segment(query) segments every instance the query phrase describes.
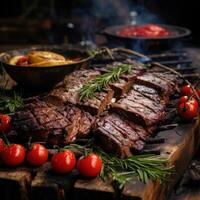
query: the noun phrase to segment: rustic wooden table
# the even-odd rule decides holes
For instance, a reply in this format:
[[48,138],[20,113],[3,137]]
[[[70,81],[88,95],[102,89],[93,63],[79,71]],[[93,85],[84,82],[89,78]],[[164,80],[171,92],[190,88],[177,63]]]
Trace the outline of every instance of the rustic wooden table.
[[[37,199],[42,200],[55,200],[66,199],[70,200],[83,199],[110,199],[132,199],[155,200],[165,200],[168,196],[169,193],[180,178],[189,164],[193,156],[200,144],[200,118],[196,122],[189,124],[182,124],[174,129],[160,132],[156,136],[157,139],[164,138],[165,142],[162,144],[158,144],[161,151],[161,155],[169,159],[169,164],[175,165],[176,173],[171,176],[168,184],[164,185],[150,181],[148,184],[144,184],[136,179],[134,179],[125,185],[124,189],[120,193],[114,189],[110,182],[103,182],[98,178],[91,180],[86,180],[78,178],[75,171],[70,175],[61,176],[54,174],[50,169],[49,162],[42,167],[35,169],[24,166],[14,169],[4,168],[0,167],[0,199],[4,200],[13,199],[11,200],[19,199],[26,200],[30,199],[35,200]],[[200,50],[192,48],[185,49],[194,58],[194,65],[199,66],[200,54]],[[156,148],[155,144],[154,148]]]

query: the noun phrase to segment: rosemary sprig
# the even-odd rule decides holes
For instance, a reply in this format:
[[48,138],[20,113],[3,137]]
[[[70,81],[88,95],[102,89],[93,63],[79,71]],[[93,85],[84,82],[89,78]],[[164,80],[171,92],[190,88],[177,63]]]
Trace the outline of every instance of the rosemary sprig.
[[109,68],[107,72],[103,74],[98,76],[94,79],[91,81],[90,81],[84,85],[83,86],[79,91],[80,99],[81,100],[85,98],[90,98],[94,97],[96,92],[101,91],[106,87],[109,83],[118,81],[121,75],[125,73],[130,73],[132,66],[131,64],[120,64],[120,65],[112,67]]
[[101,173],[101,177],[104,181],[107,177],[111,176],[114,182],[115,181],[118,185],[119,189],[122,189],[125,183],[129,181],[134,177],[138,177],[138,179],[145,183],[147,183],[149,179],[150,180],[163,182],[166,181],[168,176],[174,171],[173,167],[166,167],[168,160],[164,159],[159,156],[151,154],[137,155],[128,158],[122,159],[112,155],[110,155],[101,150],[100,148],[96,147],[90,147],[89,149],[88,145],[84,146],[79,145],[75,144],[71,144],[71,145],[64,147],[70,149],[71,149],[76,152],[78,152],[84,154],[92,152],[95,152],[100,155],[103,161],[103,168]]
[[0,95],[0,112],[10,114],[8,113],[12,113],[19,109],[23,107],[23,100],[21,96],[14,92],[11,93],[13,94],[7,94],[6,90],[2,89],[1,88]]

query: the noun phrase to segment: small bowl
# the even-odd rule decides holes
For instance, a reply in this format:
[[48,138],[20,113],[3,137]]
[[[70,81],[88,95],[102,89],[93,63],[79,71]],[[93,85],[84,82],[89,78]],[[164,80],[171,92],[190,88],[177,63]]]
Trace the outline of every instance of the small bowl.
[[[85,51],[81,51],[80,49],[72,47],[68,45],[50,45],[48,46],[44,46],[32,47],[24,49],[14,50],[5,52],[0,54],[0,62],[12,79],[18,83],[21,87],[27,88],[27,86],[30,90],[41,89],[48,89],[52,87],[56,84],[64,79],[65,75],[69,74],[75,70],[83,68],[87,68],[91,59],[91,58]],[[31,50],[49,51],[53,52],[58,53],[70,59],[81,58],[80,60],[74,63],[56,66],[41,66],[37,67],[31,66],[22,66],[12,65],[8,64],[9,59],[14,56],[19,55],[25,55]]]

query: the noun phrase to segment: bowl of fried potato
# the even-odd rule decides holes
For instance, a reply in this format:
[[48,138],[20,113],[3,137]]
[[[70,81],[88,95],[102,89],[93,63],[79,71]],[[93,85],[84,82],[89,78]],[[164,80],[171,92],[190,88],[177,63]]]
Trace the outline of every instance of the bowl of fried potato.
[[24,87],[29,87],[30,89],[45,88],[50,88],[60,81],[62,81],[66,75],[76,70],[83,68],[87,68],[91,59],[91,58],[86,52],[68,45],[50,45],[46,46],[31,47],[24,49],[14,50],[5,52],[0,54],[0,60],[1,64],[5,69],[12,79],[19,84]]

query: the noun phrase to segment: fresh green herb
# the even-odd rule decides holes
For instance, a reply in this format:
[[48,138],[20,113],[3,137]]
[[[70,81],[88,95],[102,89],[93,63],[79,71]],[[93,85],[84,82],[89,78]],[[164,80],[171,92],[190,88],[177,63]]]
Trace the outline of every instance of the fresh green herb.
[[13,94],[7,94],[3,88],[0,92],[0,112],[5,113],[12,113],[19,109],[23,107],[23,101],[22,97],[17,94],[14,92],[11,93]]
[[104,181],[107,177],[111,176],[114,182],[115,181],[118,185],[120,190],[121,189],[122,189],[125,183],[129,181],[134,177],[136,176],[140,180],[145,183],[147,183],[149,179],[150,180],[163,182],[167,180],[168,175],[169,175],[174,171],[173,167],[167,167],[166,165],[168,161],[167,159],[164,159],[159,156],[151,154],[137,155],[128,158],[122,159],[112,155],[110,155],[101,150],[100,148],[96,147],[83,146],[75,144],[71,144],[71,145],[64,147],[79,153],[86,154],[92,152],[94,152],[100,155],[103,161],[103,168],[101,173],[101,177]]
[[125,73],[130,73],[132,66],[131,64],[122,64],[117,66],[109,68],[107,72],[103,74],[98,76],[94,79],[91,81],[90,81],[84,85],[83,86],[79,91],[80,99],[81,100],[85,98],[91,98],[96,95],[95,94],[95,93],[103,90],[109,83],[118,81],[121,75]]

